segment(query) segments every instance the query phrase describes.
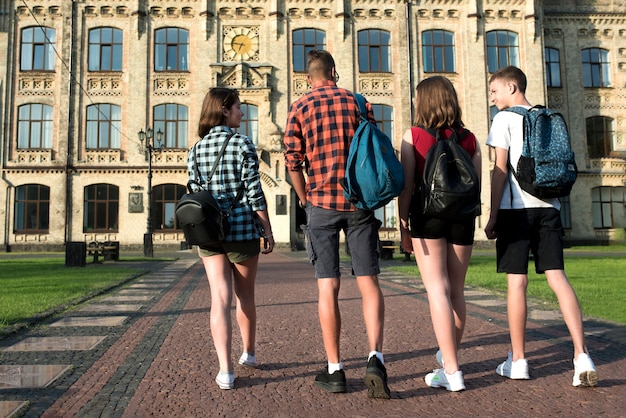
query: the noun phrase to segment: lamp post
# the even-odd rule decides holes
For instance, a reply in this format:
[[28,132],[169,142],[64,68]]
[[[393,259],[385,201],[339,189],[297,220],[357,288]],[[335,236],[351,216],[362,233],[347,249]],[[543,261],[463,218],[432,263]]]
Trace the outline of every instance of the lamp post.
[[143,244],[145,257],[153,257],[153,235],[152,212],[152,157],[153,153],[157,154],[161,152],[163,148],[163,132],[159,129],[155,138],[153,129],[147,127],[145,133],[142,128],[138,133],[140,143],[139,147],[139,151],[148,154],[148,178],[147,201],[148,212],[147,221],[147,231],[144,235],[144,239]]

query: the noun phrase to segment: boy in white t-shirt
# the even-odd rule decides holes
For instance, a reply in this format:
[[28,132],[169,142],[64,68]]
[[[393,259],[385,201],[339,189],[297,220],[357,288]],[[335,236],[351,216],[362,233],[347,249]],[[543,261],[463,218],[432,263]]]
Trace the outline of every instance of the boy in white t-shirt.
[[[513,379],[529,379],[528,364],[525,358],[525,332],[527,316],[526,292],[528,283],[529,250],[533,255],[537,273],[544,273],[551,288],[557,297],[563,317],[572,338],[574,347],[574,386],[596,386],[598,378],[594,363],[589,356],[584,338],[582,316],[577,297],[564,272],[563,241],[559,199],[541,200],[522,190],[512,173],[509,173],[508,158],[514,168],[521,155],[523,139],[523,116],[511,112],[500,112],[494,117],[486,144],[494,148],[496,157],[492,177],[490,218],[484,230],[488,239],[496,239],[497,259],[497,272],[507,274],[508,290],[508,319],[512,350],[507,359],[495,369],[498,374]],[[528,108],[532,107],[525,96],[527,82],[525,74],[517,67],[507,66],[493,73],[489,81],[490,100],[500,110],[518,106]]]

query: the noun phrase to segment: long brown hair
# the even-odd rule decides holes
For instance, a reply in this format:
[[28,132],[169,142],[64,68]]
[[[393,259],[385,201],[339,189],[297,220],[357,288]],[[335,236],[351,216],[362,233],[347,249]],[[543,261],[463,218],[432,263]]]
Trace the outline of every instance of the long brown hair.
[[415,110],[414,125],[429,128],[442,128],[446,127],[455,128],[463,127],[462,114],[455,89],[450,80],[442,76],[434,76],[423,80],[416,86]]
[[240,98],[237,90],[224,87],[217,87],[209,89],[203,101],[198,128],[198,134],[201,139],[206,135],[207,135],[211,128],[223,124],[224,120],[222,108],[229,108]]

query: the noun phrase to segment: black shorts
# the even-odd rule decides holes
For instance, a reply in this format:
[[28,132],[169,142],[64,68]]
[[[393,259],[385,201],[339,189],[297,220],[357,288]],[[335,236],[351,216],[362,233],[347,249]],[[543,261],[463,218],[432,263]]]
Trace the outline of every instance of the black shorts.
[[448,243],[459,245],[472,245],[474,241],[475,223],[475,218],[464,220],[457,220],[443,219],[422,215],[412,215],[410,219],[411,237],[415,238],[434,239],[445,238]]
[[498,273],[521,274],[528,274],[529,251],[533,254],[536,273],[543,273],[547,270],[564,270],[563,243],[563,233],[559,210],[552,208],[530,208],[532,209],[504,210],[499,211],[495,229],[497,236],[496,246],[497,252],[497,269]]

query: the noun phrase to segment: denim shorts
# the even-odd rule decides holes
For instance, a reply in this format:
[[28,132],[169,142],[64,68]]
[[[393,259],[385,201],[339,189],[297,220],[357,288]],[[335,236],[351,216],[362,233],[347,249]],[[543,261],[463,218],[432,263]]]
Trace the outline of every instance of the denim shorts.
[[380,273],[379,262],[379,241],[378,232],[381,222],[375,218],[373,211],[359,210],[352,212],[344,212],[317,207],[308,203],[306,208],[307,222],[305,226],[306,244],[307,253],[311,262],[315,266],[316,278],[340,278],[339,248],[341,231],[345,232],[352,263],[352,274],[356,276],[374,276]]
[[198,248],[198,252],[200,256],[205,257],[221,254],[226,254],[231,263],[240,263],[259,254],[260,252],[260,239],[256,239],[243,241],[229,241],[209,246],[203,246]]
[[533,254],[535,266],[535,271],[540,274],[548,270],[564,270],[563,243],[563,233],[559,210],[552,208],[532,208],[528,209],[499,210],[495,230],[497,237],[496,243],[497,257],[497,269],[498,273],[521,274],[528,274],[529,251]]

